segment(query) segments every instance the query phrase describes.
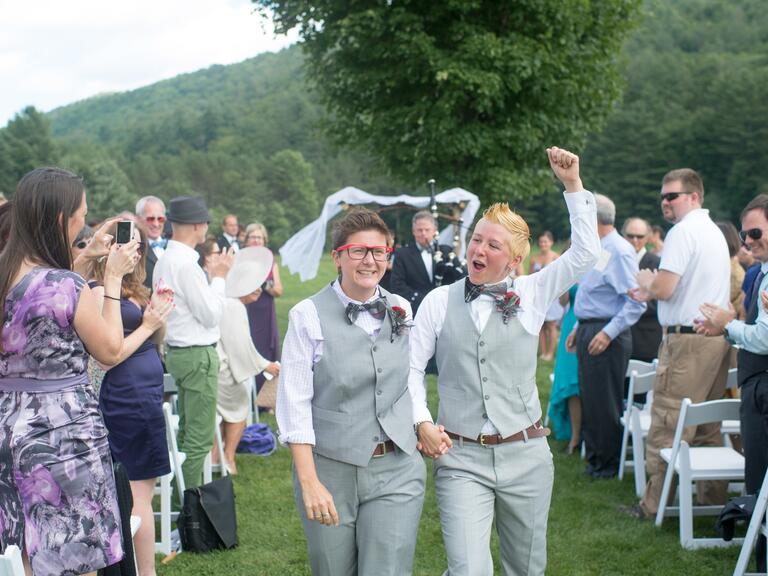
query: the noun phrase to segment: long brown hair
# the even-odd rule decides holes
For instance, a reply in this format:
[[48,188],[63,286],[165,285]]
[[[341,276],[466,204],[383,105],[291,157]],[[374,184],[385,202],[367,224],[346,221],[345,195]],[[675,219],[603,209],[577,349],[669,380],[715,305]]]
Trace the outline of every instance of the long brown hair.
[[[82,179],[69,171],[54,167],[45,167],[32,170],[22,177],[17,186],[9,213],[10,227],[8,239],[0,255],[0,308],[5,314],[5,301],[12,284],[25,259],[50,268],[72,270],[71,243],[68,231],[68,221],[79,208],[83,200],[85,191]],[[2,348],[2,331],[4,322],[0,321],[0,351]]]
[[[133,271],[130,272],[123,276],[121,288],[121,298],[126,299],[133,299],[139,302],[141,306],[145,306],[149,302],[150,296],[150,291],[144,284],[146,277],[146,266],[147,250],[151,249],[147,241],[147,235],[145,229],[137,222],[135,222],[135,228],[139,231],[141,246],[141,256]],[[88,280],[96,281],[99,285],[103,285],[106,265],[106,259],[100,260],[90,260],[87,267],[87,272]],[[114,238],[116,234],[117,223],[109,228],[108,232]]]

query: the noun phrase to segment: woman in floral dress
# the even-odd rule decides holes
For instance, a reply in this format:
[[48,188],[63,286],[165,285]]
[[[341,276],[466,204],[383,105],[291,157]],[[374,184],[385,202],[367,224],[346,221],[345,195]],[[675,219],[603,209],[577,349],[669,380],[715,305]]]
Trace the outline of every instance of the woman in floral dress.
[[[0,258],[0,302],[3,308],[3,322],[0,326],[0,550],[12,544],[20,547],[35,576],[85,574],[120,561],[123,555],[119,517],[107,433],[98,410],[98,402],[88,382],[86,371],[89,352],[101,363],[114,364],[124,343],[119,304],[121,278],[137,261],[137,242],[101,249],[108,262],[104,293],[109,297],[100,313],[93,295],[81,276],[72,271],[71,243],[84,224],[87,207],[82,180],[70,172],[56,168],[40,168],[25,175],[19,183],[13,199],[10,234]],[[89,255],[99,255],[97,247]]]

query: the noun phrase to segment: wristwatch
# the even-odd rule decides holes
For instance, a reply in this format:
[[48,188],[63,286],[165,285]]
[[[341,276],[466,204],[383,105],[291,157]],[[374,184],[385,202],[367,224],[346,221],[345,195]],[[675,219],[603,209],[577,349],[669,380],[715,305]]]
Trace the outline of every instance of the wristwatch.
[[419,427],[423,424],[428,422],[431,423],[433,422],[426,420],[428,421],[420,421],[414,424],[414,432],[418,437]]

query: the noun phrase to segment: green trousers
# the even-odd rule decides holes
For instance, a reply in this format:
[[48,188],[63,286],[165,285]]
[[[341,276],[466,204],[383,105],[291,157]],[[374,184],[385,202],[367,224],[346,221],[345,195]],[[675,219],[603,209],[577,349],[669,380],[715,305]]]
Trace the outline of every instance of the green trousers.
[[179,429],[178,438],[179,450],[187,455],[182,467],[183,475],[186,489],[201,485],[205,458],[212,448],[214,439],[218,383],[219,359],[215,347],[211,345],[182,348],[169,348],[165,358],[167,370],[174,377],[178,390]]

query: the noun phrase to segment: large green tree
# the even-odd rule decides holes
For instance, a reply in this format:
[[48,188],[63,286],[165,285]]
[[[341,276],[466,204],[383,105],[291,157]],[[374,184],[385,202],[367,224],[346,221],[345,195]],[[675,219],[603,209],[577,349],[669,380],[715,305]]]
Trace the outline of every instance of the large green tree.
[[391,174],[413,185],[435,176],[444,185],[462,185],[487,200],[532,197],[551,185],[542,148],[555,143],[579,149],[589,131],[599,127],[621,90],[616,56],[637,12],[639,0],[444,0],[438,3],[421,0],[252,0],[274,18],[278,32],[298,26],[308,60],[308,75],[331,114],[330,130],[338,142],[360,147],[381,161]]
[[0,192],[9,194],[13,192],[19,179],[27,172],[39,166],[56,164],[60,154],[59,149],[52,139],[49,120],[41,113],[31,106],[26,108],[15,116],[0,133]]

